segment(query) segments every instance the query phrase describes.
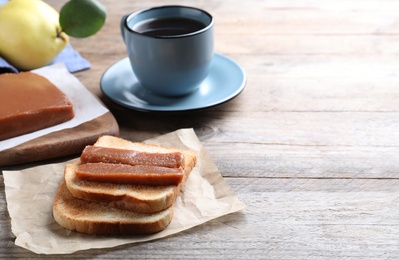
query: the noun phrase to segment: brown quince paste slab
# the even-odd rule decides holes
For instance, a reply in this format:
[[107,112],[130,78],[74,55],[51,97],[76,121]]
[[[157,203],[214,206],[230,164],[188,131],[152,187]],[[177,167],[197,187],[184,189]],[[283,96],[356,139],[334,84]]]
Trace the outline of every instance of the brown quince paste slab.
[[66,95],[47,79],[37,74],[30,72],[22,72],[17,74],[8,73],[0,74],[0,140],[2,140],[36,131],[68,121],[74,117],[73,105]]

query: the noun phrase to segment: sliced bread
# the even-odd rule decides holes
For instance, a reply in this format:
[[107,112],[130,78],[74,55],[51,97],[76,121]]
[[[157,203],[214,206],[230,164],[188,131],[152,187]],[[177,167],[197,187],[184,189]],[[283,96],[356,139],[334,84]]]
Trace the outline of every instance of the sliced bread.
[[71,193],[75,197],[92,201],[100,202],[109,206],[141,213],[152,213],[164,210],[172,205],[179,193],[185,182],[195,166],[197,161],[195,153],[187,150],[181,150],[166,148],[159,146],[135,142],[131,142],[123,139],[111,136],[101,136],[93,146],[99,146],[135,150],[144,152],[163,153],[174,152],[178,151],[183,153],[185,163],[183,180],[178,185],[158,186],[150,186],[127,184],[104,183],[78,179],[75,173],[75,170],[81,162],[80,160],[66,166],[64,174],[67,188]]
[[98,203],[89,202],[89,201],[76,198],[71,194],[66,186],[65,179],[59,185],[54,201],[53,208],[53,216],[58,224],[65,228],[83,233],[101,235],[119,235],[146,234],[158,232],[162,230],[169,225],[173,217],[173,206],[157,213],[149,214],[136,213],[131,211],[114,208]]
[[103,145],[109,147],[135,150],[155,153],[181,152],[184,156],[185,167],[183,181],[176,185],[162,186],[122,184],[111,182],[98,182],[79,179],[75,173],[76,168],[82,163],[80,159],[66,165],[63,178],[57,190],[53,205],[53,216],[57,223],[63,227],[83,233],[101,235],[117,235],[148,234],[161,231],[169,225],[173,217],[173,204],[179,193],[196,164],[196,153],[140,143],[134,143],[120,138],[109,136],[102,136],[94,145]]

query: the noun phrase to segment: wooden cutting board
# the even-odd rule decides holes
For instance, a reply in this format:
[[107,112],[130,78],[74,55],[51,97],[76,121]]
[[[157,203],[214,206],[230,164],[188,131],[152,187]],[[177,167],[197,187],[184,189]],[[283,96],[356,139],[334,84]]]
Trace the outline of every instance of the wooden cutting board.
[[86,145],[93,144],[99,137],[99,136],[107,134],[116,136],[119,135],[119,127],[113,115],[109,112],[91,121],[82,124],[76,127],[55,132],[49,134],[35,139],[14,147],[0,152],[0,166],[18,165],[24,163],[33,162],[61,157],[80,153]]

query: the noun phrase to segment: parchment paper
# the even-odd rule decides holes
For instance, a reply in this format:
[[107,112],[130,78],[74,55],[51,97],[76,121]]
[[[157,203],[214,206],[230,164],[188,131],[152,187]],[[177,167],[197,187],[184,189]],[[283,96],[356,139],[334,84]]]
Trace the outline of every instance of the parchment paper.
[[183,231],[218,217],[243,209],[245,205],[238,198],[225,180],[221,176],[216,166],[210,158],[192,129],[182,129],[145,142],[164,146],[191,150],[197,153],[198,162],[186,183],[184,190],[175,202],[174,217],[170,225],[164,230],[154,235],[140,236],[107,237],[103,236],[93,236],[65,230],[54,221],[52,214],[52,205],[56,190],[63,175],[63,170],[66,163],[50,164],[18,171],[3,171],[7,204],[8,210],[11,217],[12,232],[16,237],[15,244],[37,253],[48,254],[65,254],[92,248],[107,248],[125,244],[147,241],[157,239]]
[[16,137],[7,139],[3,141],[0,141],[0,151],[14,147],[20,144],[52,132],[75,127],[85,122],[90,121],[108,112],[108,109],[103,106],[83,85],[79,80],[68,71],[63,63],[57,63],[59,64],[52,65],[31,71],[45,77],[67,95],[73,105],[75,114],[74,118],[66,122],[31,133]]

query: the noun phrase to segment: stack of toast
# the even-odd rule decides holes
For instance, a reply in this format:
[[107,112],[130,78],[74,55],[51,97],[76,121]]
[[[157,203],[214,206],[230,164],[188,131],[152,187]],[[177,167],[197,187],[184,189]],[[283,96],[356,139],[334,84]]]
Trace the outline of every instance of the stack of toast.
[[93,146],[86,147],[79,159],[65,166],[64,177],[59,186],[53,203],[53,215],[57,223],[65,228],[88,234],[105,235],[123,235],[156,233],[166,228],[170,223],[173,217],[173,205],[176,199],[197,162],[197,158],[195,152],[128,141],[114,136],[101,136]]

